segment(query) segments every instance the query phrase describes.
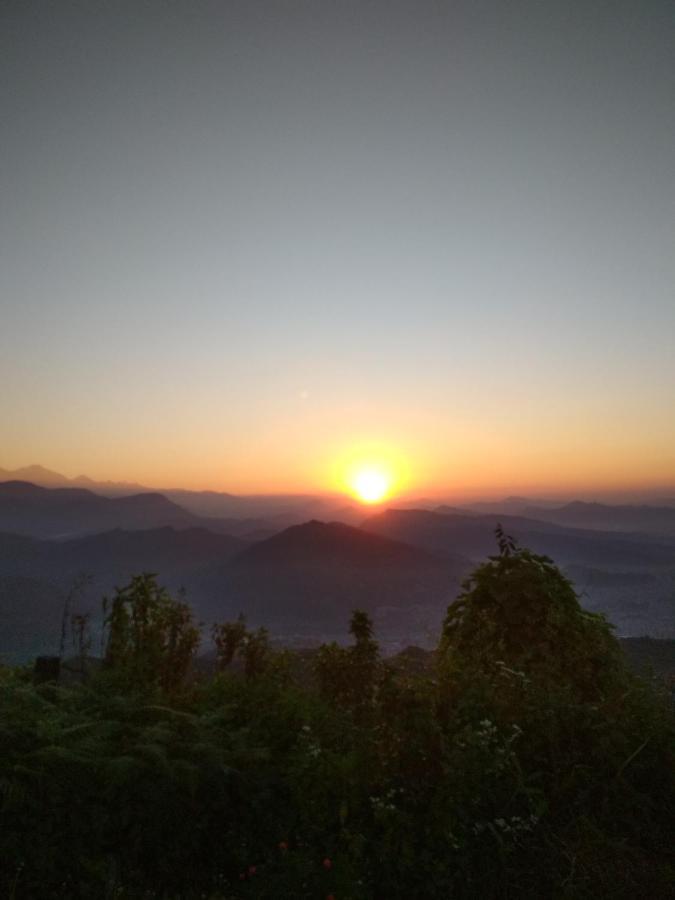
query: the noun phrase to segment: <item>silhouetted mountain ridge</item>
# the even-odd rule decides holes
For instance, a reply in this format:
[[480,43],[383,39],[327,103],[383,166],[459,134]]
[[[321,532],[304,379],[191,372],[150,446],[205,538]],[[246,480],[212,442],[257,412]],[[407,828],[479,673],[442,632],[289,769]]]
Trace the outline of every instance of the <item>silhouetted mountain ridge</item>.
[[652,536],[572,528],[543,520],[505,515],[450,515],[424,510],[391,510],[366,519],[362,524],[363,529],[423,548],[433,553],[453,551],[475,560],[481,559],[495,552],[494,531],[499,524],[524,545],[538,552],[551,556],[558,562],[630,566],[659,565],[670,566],[675,564],[675,541],[666,537],[659,541]]
[[636,505],[610,505],[592,502],[574,501],[562,506],[551,508],[528,508],[522,510],[522,514],[534,518],[538,518],[568,527],[588,528],[609,531],[675,535],[675,508],[664,506]]
[[[500,501],[481,502],[473,503],[465,508],[472,513],[502,515],[511,515],[549,522],[566,527],[641,534],[675,535],[675,506],[666,504],[673,501],[664,498],[660,504],[643,503],[629,504],[611,504],[594,501],[574,500],[564,503],[516,497],[510,497]],[[436,510],[443,513],[443,507]]]
[[[222,491],[208,490],[191,490],[180,488],[167,488],[151,489],[134,482],[97,481],[83,474],[73,479],[39,465],[33,465],[13,470],[0,469],[0,481],[24,481],[48,488],[85,488],[105,497],[115,498],[136,494],[159,493],[196,516],[221,519],[246,519],[257,520],[254,527],[266,529],[270,519],[277,519],[271,524],[277,530],[317,516],[347,519],[335,513],[344,505],[344,497],[303,494],[262,494],[240,495]],[[355,521],[359,516],[355,510],[348,521]]]
[[361,527],[367,530],[426,549],[435,554],[458,552],[477,562],[496,552],[494,530],[499,523],[524,546],[550,557],[570,574],[582,595],[582,604],[593,611],[604,612],[623,635],[649,635],[666,638],[675,636],[675,610],[673,604],[673,584],[675,580],[675,538],[568,528],[548,522],[505,515],[446,515],[425,510],[389,510],[365,521]]
[[[163,527],[185,528],[207,528],[211,531],[228,533],[231,526],[241,524],[239,520],[233,521],[196,516],[156,491],[119,497],[104,497],[84,488],[46,488],[25,482],[0,482],[0,530],[43,538],[64,538],[116,529],[141,530]],[[259,527],[261,523],[252,521],[250,528]]]
[[[270,520],[205,518],[196,516],[156,491],[110,499],[83,488],[45,488],[17,481],[0,484],[0,528],[12,533],[0,534],[0,578],[12,578],[34,598],[46,603],[65,593],[78,573],[87,572],[94,578],[81,604],[96,612],[102,595],[141,571],[154,571],[171,591],[184,586],[199,618],[219,622],[245,611],[251,623],[268,625],[279,635],[309,630],[320,635],[342,628],[354,606],[370,610],[386,638],[416,634],[416,641],[438,628],[447,604],[457,596],[461,581],[479,561],[496,551],[494,531],[498,522],[522,544],[550,556],[573,576],[589,608],[606,611],[626,634],[652,634],[665,637],[673,633],[672,580],[675,575],[675,537],[576,528],[545,520],[548,511],[537,508],[535,518],[454,509],[391,509],[368,516],[359,528],[341,521],[313,519],[282,528],[287,513],[274,514]],[[53,617],[53,611],[31,623],[37,634]],[[248,529],[263,537],[255,542],[241,537]],[[583,504],[567,504],[577,514]],[[343,504],[350,516],[360,512]]]
[[143,492],[145,489],[139,484],[131,482],[96,481],[83,474],[72,479],[38,464],[34,464],[12,470],[0,468],[0,481],[25,481],[45,487],[83,487],[103,491],[108,490],[115,493]]
[[273,536],[250,547],[237,557],[236,563],[247,565],[282,565],[320,563],[356,566],[388,565],[392,566],[430,564],[436,561],[431,554],[405,543],[365,532],[361,529],[338,522],[324,522],[313,520],[300,525],[292,526]]

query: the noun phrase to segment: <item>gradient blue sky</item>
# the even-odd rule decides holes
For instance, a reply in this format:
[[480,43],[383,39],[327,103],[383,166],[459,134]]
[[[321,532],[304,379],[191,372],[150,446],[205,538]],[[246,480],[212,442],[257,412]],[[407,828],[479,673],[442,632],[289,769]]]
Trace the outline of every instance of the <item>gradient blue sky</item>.
[[334,487],[342,460],[355,453],[400,458],[409,489],[444,493],[675,484],[675,6],[670,2],[276,2],[20,2],[0,6],[0,325],[0,466],[39,462],[70,474],[240,491]]

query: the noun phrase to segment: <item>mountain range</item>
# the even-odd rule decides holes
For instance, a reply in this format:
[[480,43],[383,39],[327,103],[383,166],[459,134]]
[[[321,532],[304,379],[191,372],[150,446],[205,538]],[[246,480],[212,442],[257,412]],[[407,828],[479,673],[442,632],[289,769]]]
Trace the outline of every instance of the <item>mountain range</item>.
[[[79,574],[89,574],[88,586],[76,597],[78,606],[100,620],[100,598],[142,571],[156,572],[171,591],[184,587],[197,615],[205,622],[222,621],[244,611],[252,624],[267,624],[278,636],[314,638],[344,636],[350,609],[360,607],[370,610],[384,641],[426,644],[437,631],[447,604],[457,595],[462,580],[478,562],[496,550],[494,531],[498,523],[525,546],[554,558],[574,581],[588,608],[606,612],[624,635],[675,636],[675,535],[664,530],[600,530],[599,504],[569,504],[565,507],[523,507],[530,515],[499,514],[448,506],[431,509],[387,509],[365,516],[362,507],[345,507],[351,523],[324,518],[288,524],[287,514],[257,498],[259,518],[199,516],[157,491],[110,498],[81,487],[46,488],[24,482],[0,482],[0,652],[22,658],[54,646],[65,596]],[[580,506],[591,506],[596,528],[582,528],[549,520],[570,507],[576,516]],[[605,507],[627,524],[636,507]],[[639,513],[655,521],[669,510],[645,507]]]
[[537,552],[551,556],[560,564],[577,563],[626,568],[637,566],[670,566],[675,561],[675,537],[604,532],[590,529],[570,528],[541,520],[509,515],[473,515],[440,513],[426,510],[408,510],[390,509],[362,521],[361,527],[366,530],[425,548],[434,553],[456,552],[473,559],[483,558],[495,551],[494,531],[500,525],[523,545]]
[[[286,494],[238,495],[226,492],[172,488],[151,489],[134,482],[96,481],[83,474],[72,479],[40,465],[36,464],[13,470],[0,468],[0,481],[22,481],[49,488],[83,488],[105,497],[121,497],[133,494],[159,494],[196,516],[212,519],[230,519],[229,529],[242,529],[262,537],[289,526],[315,518],[358,524],[363,517],[361,509],[340,495]],[[521,516],[576,528],[660,534],[675,534],[675,496],[669,497],[665,489],[659,494],[644,491],[635,495],[650,500],[627,504],[575,501],[563,504],[555,500],[514,496],[498,500],[439,506],[431,497],[396,503],[399,508],[433,509],[446,514],[491,514]]]
[[0,481],[26,481],[39,486],[52,488],[63,487],[81,487],[96,490],[101,493],[108,491],[115,493],[134,493],[141,492],[145,489],[137,483],[129,482],[96,481],[83,474],[72,479],[38,464],[34,464],[12,470],[5,469],[0,466]]
[[[660,506],[642,504],[628,505],[612,505],[595,502],[574,501],[561,506],[549,503],[537,504],[524,498],[509,498],[502,502],[478,503],[466,508],[467,512],[483,514],[512,515],[549,522],[568,527],[609,531],[643,533],[659,535],[675,535],[675,503]],[[445,512],[447,507],[439,507],[438,511]]]
[[393,539],[410,543],[436,554],[458,553],[476,562],[495,552],[494,530],[499,524],[522,545],[552,558],[573,581],[586,607],[593,611],[604,612],[622,635],[675,637],[675,537],[569,528],[544,521],[504,515],[453,515],[424,510],[388,510],[363,521],[362,528]]
[[68,540],[43,540],[0,532],[0,653],[13,656],[55,648],[65,596],[81,574],[89,576],[85,587],[75,598],[73,610],[92,613],[94,624],[100,626],[100,599],[141,571],[159,573],[160,583],[175,592],[183,588],[198,617],[208,624],[245,613],[252,624],[270,626],[277,634],[344,635],[351,608],[360,607],[370,611],[385,637],[437,627],[444,609],[458,590],[460,580],[470,567],[469,561],[439,559],[425,551],[339,523],[309,522],[251,546],[241,539],[200,529],[162,528],[131,532],[118,529]]
[[[117,528],[132,530],[171,526],[181,528],[195,527],[205,522],[187,511],[159,493],[134,494],[116,498],[104,497],[82,488],[45,488],[26,482],[10,481],[0,483],[0,530],[44,538],[64,538]],[[215,518],[207,521],[211,530],[223,530],[224,524]]]
[[20,469],[10,470],[0,468],[0,482],[16,481],[27,482],[40,487],[52,488],[77,488],[89,490],[102,497],[117,498],[141,494],[159,494],[199,517],[251,520],[252,527],[265,528],[268,521],[274,522],[277,530],[292,524],[297,524],[319,515],[325,518],[336,513],[344,520],[358,518],[358,513],[342,496],[299,494],[268,494],[240,495],[209,490],[201,491],[173,488],[151,489],[139,484],[130,482],[96,481],[84,475],[71,479],[59,473],[39,465],[31,465]]

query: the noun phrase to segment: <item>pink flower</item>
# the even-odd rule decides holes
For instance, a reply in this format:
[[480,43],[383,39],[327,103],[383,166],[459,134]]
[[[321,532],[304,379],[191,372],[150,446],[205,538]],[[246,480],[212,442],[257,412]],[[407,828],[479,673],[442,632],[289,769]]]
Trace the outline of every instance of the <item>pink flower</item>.
[[248,873],[251,877],[252,876],[256,874],[256,866],[251,864],[248,868]]
[[323,867],[327,870],[331,869],[332,865],[332,863],[330,859],[325,857],[322,863]]

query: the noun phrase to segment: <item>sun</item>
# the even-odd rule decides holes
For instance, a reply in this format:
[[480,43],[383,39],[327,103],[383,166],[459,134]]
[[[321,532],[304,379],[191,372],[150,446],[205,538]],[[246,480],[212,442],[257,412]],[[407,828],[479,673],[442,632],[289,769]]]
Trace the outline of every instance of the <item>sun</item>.
[[401,451],[391,444],[380,441],[362,441],[351,443],[340,449],[332,459],[327,480],[341,494],[346,494],[365,505],[375,505],[399,496],[407,489],[409,478],[409,466],[406,458]]
[[361,501],[368,504],[373,504],[382,501],[390,492],[392,484],[391,475],[383,469],[372,467],[364,467],[355,471],[351,481],[352,490]]

